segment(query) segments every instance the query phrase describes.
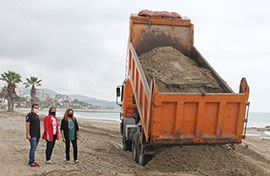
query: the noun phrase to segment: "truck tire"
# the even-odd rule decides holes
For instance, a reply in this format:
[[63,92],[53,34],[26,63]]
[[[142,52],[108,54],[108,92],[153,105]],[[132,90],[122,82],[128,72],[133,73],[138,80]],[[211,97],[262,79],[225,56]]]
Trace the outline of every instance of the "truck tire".
[[149,161],[150,161],[152,156],[150,155],[148,155],[144,154],[144,150],[145,140],[143,134],[144,133],[140,133],[139,140],[138,138],[138,143],[137,147],[138,146],[137,150],[138,154],[138,164],[142,166],[146,165],[148,162]]
[[125,137],[122,137],[123,150],[126,151],[131,151],[131,141],[127,141],[126,142]]
[[140,134],[141,133],[137,132],[133,135],[132,142],[132,159],[137,162],[138,162],[138,150],[137,152],[138,146],[138,140],[140,136]]

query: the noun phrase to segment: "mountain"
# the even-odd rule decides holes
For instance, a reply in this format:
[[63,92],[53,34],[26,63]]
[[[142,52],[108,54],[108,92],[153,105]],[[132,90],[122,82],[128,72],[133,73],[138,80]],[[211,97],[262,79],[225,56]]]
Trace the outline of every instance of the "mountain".
[[[58,94],[60,94],[50,89],[44,88],[40,89],[44,91],[45,91],[46,94],[50,96],[54,96]],[[31,88],[22,88],[24,89],[24,93],[27,94],[29,94],[29,96],[31,92]],[[38,87],[37,90],[40,90]]]
[[80,101],[87,102],[85,103],[95,104],[100,106],[104,108],[112,108],[116,109],[119,108],[114,101],[101,100],[96,98],[86,96],[78,94],[72,94],[68,96],[75,99],[76,99]]
[[[102,100],[95,98],[86,96],[79,94],[72,94],[67,96],[71,97],[69,98],[77,99],[77,100],[85,102],[90,104],[94,104],[100,106],[101,108],[108,109],[117,109],[120,107],[113,101]],[[55,96],[60,93],[53,90],[45,88],[41,89],[44,90],[47,95],[51,96]]]
[[41,89],[45,91],[47,95],[51,96],[55,96],[56,95],[60,93],[58,93],[53,90],[45,88],[43,88]]
[[[119,106],[113,101],[102,100],[95,98],[86,96],[79,94],[70,94],[72,95],[67,95],[71,98],[76,99],[83,102],[91,104],[96,105],[103,109],[119,109]],[[55,97],[58,94],[62,94],[53,90],[45,88],[40,89],[43,90],[47,95]],[[24,88],[24,92],[28,94],[30,94],[31,89],[29,88]]]

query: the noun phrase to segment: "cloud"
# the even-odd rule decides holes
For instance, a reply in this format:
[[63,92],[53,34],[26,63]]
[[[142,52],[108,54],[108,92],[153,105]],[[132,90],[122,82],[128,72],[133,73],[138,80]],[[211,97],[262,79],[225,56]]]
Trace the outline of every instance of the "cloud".
[[[195,27],[195,46],[232,88],[237,92],[241,77],[246,76],[251,88],[251,111],[267,111],[267,97],[263,95],[269,85],[265,79],[270,76],[269,64],[270,42],[269,2],[265,0],[259,2],[242,0],[238,1],[227,0],[219,1],[208,0],[204,1],[195,0],[187,1],[145,1],[141,0],[135,1],[126,1],[122,0],[110,1],[101,0],[97,1],[86,0],[74,1],[69,0],[45,1],[38,1],[30,0],[24,1],[16,0],[12,1],[2,0],[0,4],[0,72],[11,70],[18,72],[25,78],[33,75],[43,79],[43,87],[50,88],[62,93],[69,94],[77,93],[109,100],[115,100],[115,86],[121,84],[125,75],[125,66],[130,14],[138,12],[143,9],[175,11],[190,18]],[[1,81],[0,86],[5,85]]]

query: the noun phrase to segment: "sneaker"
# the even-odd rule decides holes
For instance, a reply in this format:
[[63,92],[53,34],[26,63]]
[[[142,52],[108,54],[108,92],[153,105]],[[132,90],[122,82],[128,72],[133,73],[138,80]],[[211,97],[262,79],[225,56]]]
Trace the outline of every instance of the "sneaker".
[[49,160],[45,162],[47,163],[45,164],[51,164],[55,163],[51,160]]
[[77,163],[79,163],[79,160],[75,160],[74,162]]
[[28,165],[31,167],[39,167],[37,166],[33,163]]
[[69,164],[70,162],[70,160],[66,160],[66,163]]
[[36,162],[32,163],[37,167],[40,167],[40,165]]

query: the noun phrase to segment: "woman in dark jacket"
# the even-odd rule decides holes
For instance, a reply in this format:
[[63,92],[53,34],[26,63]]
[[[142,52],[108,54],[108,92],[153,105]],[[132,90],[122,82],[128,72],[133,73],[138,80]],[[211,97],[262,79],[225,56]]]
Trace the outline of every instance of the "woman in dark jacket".
[[77,121],[75,117],[74,116],[74,111],[71,109],[67,109],[61,122],[61,131],[63,142],[65,143],[66,149],[66,162],[70,162],[70,142],[72,143],[73,149],[74,162],[77,163],[79,162],[77,158],[77,140],[79,137],[79,129]]

